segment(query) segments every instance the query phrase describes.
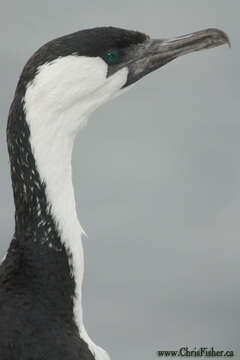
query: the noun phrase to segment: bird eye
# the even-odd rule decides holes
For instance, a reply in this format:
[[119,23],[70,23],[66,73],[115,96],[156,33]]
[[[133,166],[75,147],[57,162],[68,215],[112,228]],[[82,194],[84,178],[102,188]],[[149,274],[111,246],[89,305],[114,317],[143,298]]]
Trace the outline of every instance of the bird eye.
[[107,62],[110,64],[114,64],[118,62],[119,58],[119,52],[116,50],[110,50],[112,51],[108,51],[106,57]]

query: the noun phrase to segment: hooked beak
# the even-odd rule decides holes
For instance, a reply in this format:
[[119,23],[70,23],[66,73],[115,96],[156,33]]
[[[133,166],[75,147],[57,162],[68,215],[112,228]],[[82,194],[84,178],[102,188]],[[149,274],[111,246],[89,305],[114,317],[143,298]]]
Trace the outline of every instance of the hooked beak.
[[206,29],[204,30],[181,36],[169,39],[147,39],[145,42],[138,45],[132,50],[131,58],[126,65],[127,65],[129,71],[127,83],[123,86],[125,87],[131,85],[149,73],[157,69],[178,57],[195,51],[212,48],[226,44],[231,46],[230,41],[226,33],[217,29]]

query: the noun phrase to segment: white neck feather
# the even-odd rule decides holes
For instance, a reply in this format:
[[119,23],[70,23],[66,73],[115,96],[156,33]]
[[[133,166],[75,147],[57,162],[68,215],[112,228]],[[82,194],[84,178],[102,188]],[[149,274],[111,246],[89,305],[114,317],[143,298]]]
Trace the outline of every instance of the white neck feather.
[[30,141],[38,170],[42,180],[46,185],[46,196],[60,234],[61,240],[71,255],[71,265],[76,285],[74,303],[74,313],[75,321],[79,329],[80,335],[87,343],[97,360],[105,360],[109,358],[106,352],[101,348],[94,344],[87,334],[83,324],[81,298],[82,283],[84,268],[83,250],[81,238],[84,232],[78,220],[72,181],[72,168],[71,164],[72,152],[75,136],[79,128],[85,124],[89,114],[102,104],[112,98],[117,96],[119,91],[126,81],[128,69],[122,69],[110,78],[106,78],[107,66],[104,61],[99,58],[87,58],[75,56],[69,56],[64,58],[59,58],[53,62],[40,67],[34,80],[27,88],[25,96],[25,106],[26,120],[30,129]]

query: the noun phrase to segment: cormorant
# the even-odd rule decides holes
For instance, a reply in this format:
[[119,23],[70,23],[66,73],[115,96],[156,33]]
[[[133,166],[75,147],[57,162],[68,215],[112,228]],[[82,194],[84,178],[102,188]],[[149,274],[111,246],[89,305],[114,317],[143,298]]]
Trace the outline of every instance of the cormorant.
[[72,183],[71,157],[74,140],[78,131],[86,122],[90,114],[101,105],[121,94],[124,90],[147,74],[159,68],[181,55],[229,43],[228,35],[217,29],[209,29],[170,39],[152,39],[143,33],[111,27],[103,27],[81,31],[50,41],[33,54],[25,66],[19,80],[9,114],[7,130],[7,138],[15,206],[15,231],[7,254],[0,267],[0,360],[109,360],[107,353],[90,339],[83,325],[81,298],[81,288],[84,268],[82,242],[81,238],[84,232],[78,220]]

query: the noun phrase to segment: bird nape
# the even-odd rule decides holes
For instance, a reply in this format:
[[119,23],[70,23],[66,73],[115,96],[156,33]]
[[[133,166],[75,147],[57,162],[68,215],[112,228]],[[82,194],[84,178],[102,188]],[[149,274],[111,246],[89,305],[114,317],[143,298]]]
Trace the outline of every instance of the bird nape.
[[50,41],[33,54],[25,66],[19,80],[9,114],[7,130],[7,136],[15,210],[15,231],[7,254],[0,267],[0,360],[44,360],[48,359],[55,360],[104,360],[109,359],[107,353],[90,339],[85,329],[82,316],[81,293],[83,270],[82,228],[77,217],[72,179],[71,158],[73,145],[76,134],[96,108],[119,95],[128,87],[144,76],[180,56],[191,52],[214,47],[230,42],[224,31],[209,29],[170,39],[152,39],[143,33],[111,27],[104,27],[81,31]]

